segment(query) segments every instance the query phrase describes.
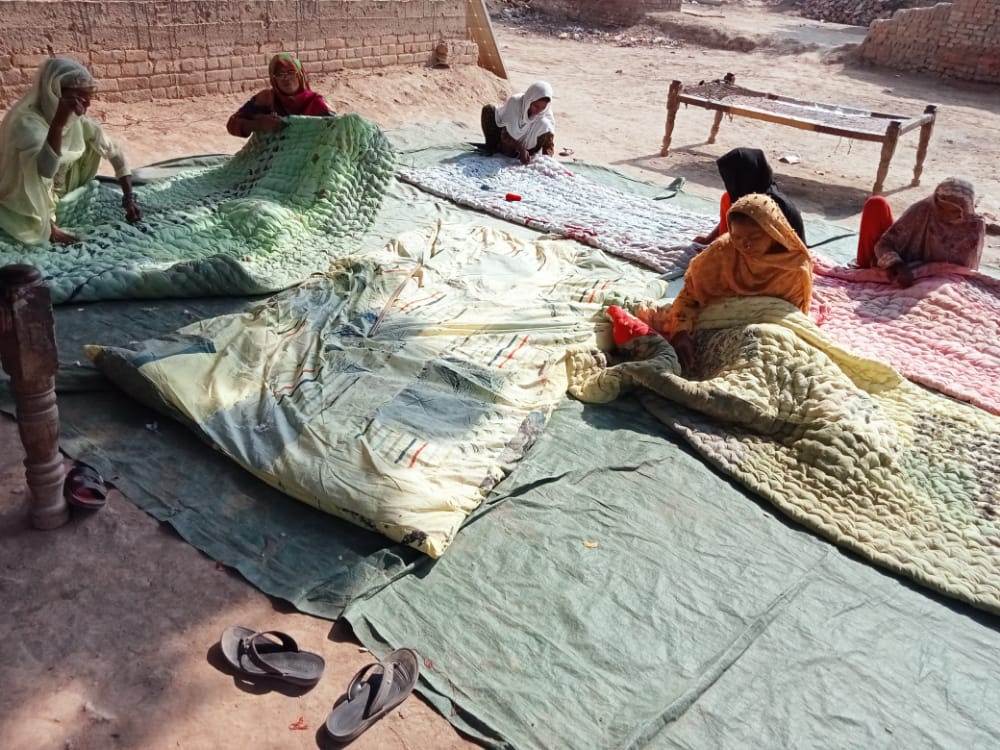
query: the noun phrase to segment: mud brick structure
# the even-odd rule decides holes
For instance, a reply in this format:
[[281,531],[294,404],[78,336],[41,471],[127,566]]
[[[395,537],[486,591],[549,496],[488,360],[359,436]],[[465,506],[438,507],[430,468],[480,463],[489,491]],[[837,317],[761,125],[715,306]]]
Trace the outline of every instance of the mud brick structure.
[[799,0],[797,6],[801,14],[806,17],[830,22],[862,26],[869,26],[873,20],[891,17],[897,10],[934,5],[941,0]]
[[965,80],[1000,84],[1000,0],[956,0],[931,7],[899,11],[891,19],[874,21],[860,49],[861,58],[870,63],[908,71],[929,72]]
[[531,7],[546,14],[580,22],[605,26],[628,26],[639,22],[648,12],[677,11],[681,10],[681,0],[532,0]]
[[88,65],[100,83],[100,97],[110,101],[181,98],[261,89],[270,55],[278,51],[295,51],[313,75],[394,66],[425,66],[435,61],[435,49],[442,40],[447,43],[449,65],[477,64],[478,48],[467,31],[467,0],[215,0],[96,1],[92,0],[0,0],[0,108],[8,106],[26,89],[40,61],[54,55],[73,57]]

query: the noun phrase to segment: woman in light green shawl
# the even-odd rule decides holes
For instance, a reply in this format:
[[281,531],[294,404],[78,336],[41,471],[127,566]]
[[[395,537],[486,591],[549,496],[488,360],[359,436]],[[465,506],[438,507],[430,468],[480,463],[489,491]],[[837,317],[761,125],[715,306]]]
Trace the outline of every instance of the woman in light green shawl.
[[100,126],[85,115],[97,85],[87,68],[75,61],[63,58],[50,58],[38,70],[32,87],[7,113],[0,125],[0,229],[25,244],[39,244],[47,242],[73,243],[77,240],[55,226],[55,213],[59,198],[96,177],[101,158],[108,158],[122,189],[126,219],[133,223],[141,219],[141,212],[136,203],[131,182],[131,173],[120,147],[107,138]]

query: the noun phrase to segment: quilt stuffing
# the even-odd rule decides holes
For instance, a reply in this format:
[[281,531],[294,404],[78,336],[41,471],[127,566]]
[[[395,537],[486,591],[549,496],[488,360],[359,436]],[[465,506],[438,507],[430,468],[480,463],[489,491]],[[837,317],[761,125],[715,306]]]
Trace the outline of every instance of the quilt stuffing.
[[642,336],[618,350],[627,361],[610,365],[604,353],[577,351],[571,357],[569,393],[587,402],[608,402],[629,388],[642,387],[642,403],[655,416],[686,439],[711,464],[765,498],[796,521],[869,560],[931,588],[1000,615],[1000,473],[996,472],[1000,445],[1000,418],[909,383],[888,365],[847,352],[784,300],[761,297],[725,299],[702,310],[695,336],[698,361],[689,378],[681,375],[673,349],[661,336]]
[[701,246],[693,244],[692,239],[711,230],[714,225],[712,217],[602,185],[572,172],[553,158],[539,157],[526,166],[505,157],[490,157],[469,154],[429,167],[400,169],[399,178],[431,193],[512,222],[573,239],[650,268],[670,278],[680,277]]
[[1000,281],[958,266],[932,263],[917,269],[915,285],[906,289],[888,283],[882,270],[842,268],[824,259],[816,259],[811,316],[829,336],[862,355],[886,361],[913,381],[1000,415]]
[[221,166],[194,170],[135,189],[144,220],[133,226],[124,221],[119,187],[94,181],[65,197],[59,205],[59,226],[83,241],[72,246],[23,246],[5,235],[0,238],[0,264],[29,263],[43,272],[55,304],[108,299],[260,294],[283,289],[327,268],[332,260],[356,249],[357,239],[373,222],[394,169],[394,155],[385,137],[374,125],[354,115],[329,118],[293,117],[280,133],[252,136],[242,150]]
[[564,353],[570,346],[605,344],[611,333],[600,309],[614,299],[639,299],[648,286],[649,272],[567,240],[527,242],[487,228],[438,226],[400,236],[381,253],[341,259],[328,271],[243,313],[204,320],[129,350],[88,346],[87,355],[124,390],[184,421],[225,454],[274,487],[321,510],[369,528],[437,558],[445,551],[463,521],[530,446],[568,386]]

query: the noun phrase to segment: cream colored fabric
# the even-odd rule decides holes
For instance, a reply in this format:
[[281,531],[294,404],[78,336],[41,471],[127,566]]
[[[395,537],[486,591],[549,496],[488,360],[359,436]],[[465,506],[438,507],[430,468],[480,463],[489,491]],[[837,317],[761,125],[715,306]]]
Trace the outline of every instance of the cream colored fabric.
[[88,70],[78,62],[62,58],[51,58],[39,68],[32,87],[8,112],[0,125],[0,228],[16,239],[29,245],[47,241],[59,198],[96,176],[101,157],[111,161],[117,178],[130,174],[124,155],[119,147],[106,136],[98,124],[89,118],[71,115],[63,131],[60,155],[55,154],[47,143],[48,131],[64,87],[92,88],[96,85]]
[[[329,272],[261,304],[248,313],[199,322],[124,355],[140,378],[221,450],[263,480],[306,503],[439,557],[464,520],[532,443],[567,387],[565,352],[569,346],[609,345],[611,333],[603,305],[644,295],[651,274],[570,241],[523,241],[486,228],[443,227],[408,233],[390,244],[385,253],[350,258],[334,265]],[[114,351],[91,349],[101,368],[114,375]]]

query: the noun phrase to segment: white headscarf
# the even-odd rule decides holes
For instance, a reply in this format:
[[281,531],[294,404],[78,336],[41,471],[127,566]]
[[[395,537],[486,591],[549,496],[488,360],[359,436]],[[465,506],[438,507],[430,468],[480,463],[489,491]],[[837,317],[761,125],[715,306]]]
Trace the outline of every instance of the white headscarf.
[[[538,138],[545,133],[555,133],[555,123],[551,105],[553,90],[550,84],[544,81],[539,81],[532,84],[524,94],[513,95],[501,106],[497,108],[495,119],[498,126],[506,128],[509,135],[515,139],[524,147],[530,149],[535,147]],[[529,118],[528,111],[532,103],[545,97],[550,100],[543,111],[534,117]]]
[[[49,126],[65,88],[95,89],[96,83],[87,68],[80,63],[66,58],[50,58],[44,62],[37,72],[31,89],[14,104],[0,123],[0,206],[4,211],[4,228],[23,242],[38,242],[47,239],[54,207],[51,192],[51,180],[40,177],[37,165],[39,155],[45,147]],[[71,113],[62,134],[60,165],[75,162],[82,156],[86,148],[84,124],[80,117]]]

